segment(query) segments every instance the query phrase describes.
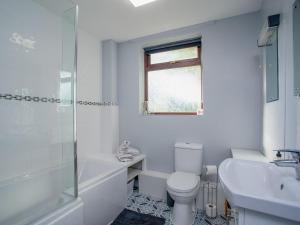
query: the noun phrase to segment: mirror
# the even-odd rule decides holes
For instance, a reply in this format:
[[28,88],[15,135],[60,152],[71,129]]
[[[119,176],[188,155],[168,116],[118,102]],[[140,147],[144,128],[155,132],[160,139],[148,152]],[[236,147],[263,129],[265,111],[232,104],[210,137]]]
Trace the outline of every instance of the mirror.
[[278,34],[277,27],[276,29],[269,38],[268,44],[266,45],[265,50],[265,57],[266,57],[265,61],[266,65],[265,64],[266,74],[266,101],[267,103],[279,100],[279,91],[278,70]]
[[[293,98],[292,107],[288,105],[287,106],[287,113],[290,109],[292,111],[292,115],[294,115],[295,121],[294,120],[295,128],[291,130],[295,131],[294,138],[294,145],[296,149],[300,149],[300,0],[296,0],[293,6],[293,38],[294,60],[294,95],[297,96]],[[291,136],[287,134],[287,137]],[[288,122],[288,117],[287,120]]]
[[263,26],[260,33],[258,41],[258,47],[262,47],[264,50],[264,56],[263,60],[264,68],[266,99],[266,103],[273,102],[279,100],[279,83],[278,48],[278,30],[280,23],[280,14],[275,14],[267,17],[266,21]]
[[298,0],[294,3],[293,8],[293,27],[294,51],[294,93],[296,96],[300,96],[300,51],[300,1]]
[[[263,12],[266,17],[274,13],[280,13],[280,23],[276,33],[272,40],[278,43],[272,46],[267,42],[258,42],[259,46],[263,47],[263,87],[264,99],[263,112],[262,139],[263,151],[270,160],[273,160],[275,156],[273,150],[280,149],[300,149],[300,60],[300,0],[296,0],[287,1],[283,0],[279,6],[275,6],[271,1],[266,5]],[[270,31],[266,36],[261,35],[262,40],[270,40],[270,38],[275,32]],[[266,103],[275,99],[279,100],[271,103]],[[279,97],[275,94],[279,90]],[[278,66],[274,67],[275,63],[277,61]]]

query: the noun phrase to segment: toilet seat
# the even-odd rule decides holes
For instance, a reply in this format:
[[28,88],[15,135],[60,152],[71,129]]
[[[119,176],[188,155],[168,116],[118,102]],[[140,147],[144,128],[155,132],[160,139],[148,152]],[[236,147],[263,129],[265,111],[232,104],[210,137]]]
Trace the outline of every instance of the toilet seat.
[[167,181],[167,185],[170,190],[175,192],[182,193],[188,193],[192,192],[196,189],[198,188],[200,181],[200,177],[195,175],[195,174],[183,172],[176,172],[172,174]]

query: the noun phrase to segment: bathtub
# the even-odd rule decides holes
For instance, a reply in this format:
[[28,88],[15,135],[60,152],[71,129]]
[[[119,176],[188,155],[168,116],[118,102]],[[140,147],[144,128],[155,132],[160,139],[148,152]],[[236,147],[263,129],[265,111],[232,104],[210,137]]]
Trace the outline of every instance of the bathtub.
[[127,198],[127,170],[125,167],[118,163],[101,160],[101,159],[94,158],[92,159],[87,159],[78,163],[78,193],[84,204],[83,211],[84,225],[106,225],[113,221],[126,206]]
[[30,224],[33,225],[84,225],[83,218],[83,204],[82,199],[78,198],[63,207],[62,207],[47,215],[38,221],[34,223]]
[[[73,190],[71,189],[67,190],[61,195],[59,199],[53,199],[53,204],[61,204],[62,201],[66,201],[62,206],[30,225],[107,225],[115,219],[126,206],[127,200],[127,169],[121,163],[106,161],[99,158],[93,158],[78,162],[78,193],[79,195],[77,199],[72,198]],[[56,190],[51,187],[51,182],[55,183],[59,179],[65,179],[65,176],[61,177],[61,168],[46,171],[42,176],[31,177],[23,181],[18,185],[14,185],[15,190],[8,186],[0,185],[1,190],[0,195],[1,199],[7,204],[0,204],[0,214],[9,215],[10,207],[16,207],[21,212],[29,206],[25,200],[18,204],[13,202],[12,199],[24,199],[22,196],[30,196],[35,199],[34,203],[44,202],[46,196],[57,196]],[[4,222],[0,222],[0,224],[14,224],[10,221]],[[32,192],[33,188],[40,190],[40,192]],[[20,196],[11,197],[16,193],[20,193]]]
[[[70,186],[71,181],[73,185],[72,176],[68,181],[66,174],[70,174],[69,171],[73,171],[73,163],[67,163],[56,166],[37,171],[28,172],[16,177],[9,178],[0,182],[0,197],[1,201],[0,208],[0,225],[25,224],[41,219],[40,225],[45,223],[43,221],[52,221],[51,219],[55,218],[54,214],[60,216],[69,214],[66,212],[74,212],[70,209],[74,206],[75,211],[80,211],[81,204],[79,204],[80,200],[76,201],[73,190],[71,190],[67,193],[63,192],[66,186]],[[80,223],[76,223],[76,225],[80,225]],[[44,224],[51,224],[50,222]],[[58,222],[57,225],[62,223]]]

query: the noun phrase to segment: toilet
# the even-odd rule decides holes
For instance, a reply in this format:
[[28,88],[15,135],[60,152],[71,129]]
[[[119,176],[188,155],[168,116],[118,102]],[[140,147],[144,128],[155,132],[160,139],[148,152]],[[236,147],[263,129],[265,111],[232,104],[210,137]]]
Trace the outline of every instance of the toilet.
[[175,143],[175,172],[168,178],[167,183],[167,188],[168,192],[174,201],[174,206],[173,211],[171,217],[172,224],[177,225],[192,225],[194,221],[195,217],[195,213],[192,208],[196,207],[195,205],[195,200],[200,188],[200,177],[202,169],[202,165],[203,147],[201,144],[191,143]]

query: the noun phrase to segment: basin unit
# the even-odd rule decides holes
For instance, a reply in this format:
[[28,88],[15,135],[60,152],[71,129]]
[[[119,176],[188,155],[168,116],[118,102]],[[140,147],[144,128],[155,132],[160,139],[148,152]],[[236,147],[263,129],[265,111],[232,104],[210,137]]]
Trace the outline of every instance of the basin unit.
[[291,168],[282,168],[270,163],[258,162],[245,160],[231,159],[227,159],[220,164],[219,171],[220,182],[224,192],[225,196],[229,202],[232,208],[236,208],[236,225],[300,225],[300,197],[299,193],[300,187],[300,181],[297,181],[295,171]]

